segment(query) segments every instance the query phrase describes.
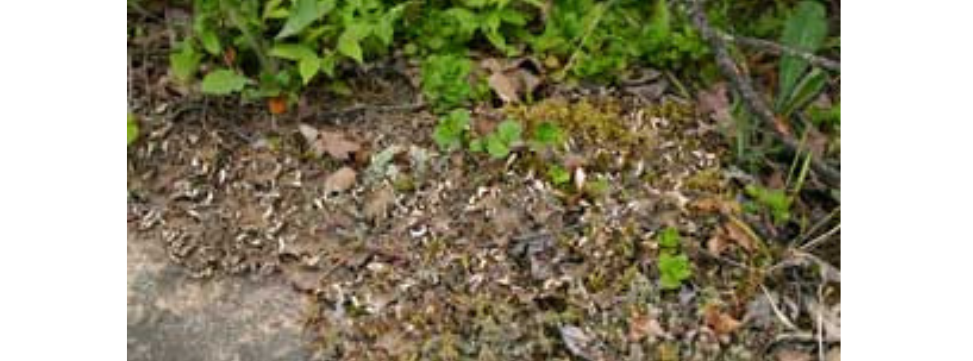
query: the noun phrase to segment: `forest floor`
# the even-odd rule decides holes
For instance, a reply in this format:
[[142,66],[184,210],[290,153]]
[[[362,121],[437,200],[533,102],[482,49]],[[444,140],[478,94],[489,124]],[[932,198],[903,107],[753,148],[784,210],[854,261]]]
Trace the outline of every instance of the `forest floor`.
[[[481,106],[473,111],[474,129],[488,129],[509,115],[528,122],[551,119],[567,132],[566,152],[558,154],[517,150],[501,161],[462,152],[443,153],[431,138],[438,119],[422,108],[389,106],[411,104],[418,95],[407,77],[380,71],[363,71],[350,82],[351,97],[309,92],[293,112],[272,117],[263,107],[179,93],[166,75],[166,52],[151,30],[142,43],[129,44],[130,107],[141,117],[142,137],[128,150],[129,360],[380,360],[385,359],[570,360],[785,360],[840,359],[840,233],[833,232],[837,203],[822,196],[794,211],[811,221],[812,233],[774,227],[765,214],[744,211],[744,186],[761,180],[736,168],[718,122],[700,109],[695,97],[681,96],[664,76],[649,81],[665,91],[645,95],[646,84],[619,87],[547,85],[531,105]],[[659,281],[659,234],[668,226],[679,230],[681,251],[689,257],[693,274],[678,290],[662,290]],[[567,164],[571,180],[555,185],[547,172],[549,163]]]

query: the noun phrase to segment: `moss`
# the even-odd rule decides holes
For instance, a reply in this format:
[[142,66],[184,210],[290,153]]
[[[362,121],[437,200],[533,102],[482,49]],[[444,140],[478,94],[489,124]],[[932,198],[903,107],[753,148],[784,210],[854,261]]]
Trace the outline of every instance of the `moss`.
[[697,172],[687,179],[685,185],[687,189],[713,193],[720,193],[721,190],[725,188],[725,183],[718,169],[711,168]]
[[584,100],[576,103],[570,103],[563,99],[548,99],[532,105],[507,106],[504,110],[506,115],[523,120],[527,126],[528,132],[532,132],[541,123],[547,121],[556,124],[564,130],[568,136],[586,143],[608,148],[615,148],[610,145],[625,149],[644,144],[651,139],[651,134],[639,132],[632,132],[625,124],[620,107],[617,102],[607,102],[595,104]]

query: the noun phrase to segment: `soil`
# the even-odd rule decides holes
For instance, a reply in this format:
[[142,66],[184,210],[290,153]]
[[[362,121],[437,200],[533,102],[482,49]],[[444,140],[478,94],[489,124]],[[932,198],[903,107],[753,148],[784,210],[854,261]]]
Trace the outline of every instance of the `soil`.
[[[389,110],[380,104],[409,104],[417,95],[405,78],[367,71],[351,80],[352,97],[310,92],[290,114],[273,116],[260,106],[181,94],[165,76],[165,58],[145,50],[160,46],[130,46],[130,101],[142,124],[142,138],[129,149],[128,202],[129,250],[129,358],[135,360],[296,360],[452,359],[727,360],[776,359],[783,353],[812,352],[818,341],[806,332],[816,328],[806,305],[823,300],[830,311],[838,304],[840,283],[824,280],[805,262],[791,262],[770,272],[768,266],[788,258],[787,240],[797,236],[770,227],[766,217],[740,211],[742,189],[749,177],[731,166],[729,151],[716,123],[698,112],[692,100],[669,94],[650,101],[620,89],[602,88],[596,92],[549,88],[544,99],[529,106],[480,107],[472,114],[477,128],[490,128],[500,119],[514,115],[529,124],[554,115],[570,139],[562,150],[535,152],[523,145],[502,161],[466,152],[444,153],[430,139],[437,118],[424,109]],[[659,284],[657,233],[667,227],[676,227],[682,236],[681,248],[692,261],[694,276],[678,291],[664,291]],[[316,155],[299,130],[301,123],[322,131],[339,133],[362,147],[348,160]],[[734,218],[744,220],[765,243],[755,249],[732,243],[716,254],[708,246]],[[554,185],[547,172],[551,164],[563,165],[573,177],[567,184]],[[356,175],[348,187],[334,187],[332,176],[348,168]],[[840,253],[824,246],[823,262],[840,267]],[[807,213],[819,221],[823,206]],[[828,339],[826,345],[837,347],[841,339]],[[619,130],[632,137],[618,140]],[[359,104],[354,112],[339,111]]]

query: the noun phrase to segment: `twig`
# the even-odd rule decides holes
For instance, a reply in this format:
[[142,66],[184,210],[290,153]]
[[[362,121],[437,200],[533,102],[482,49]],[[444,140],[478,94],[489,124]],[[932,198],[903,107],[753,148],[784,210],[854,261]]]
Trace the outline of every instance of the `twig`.
[[765,286],[761,282],[760,287],[765,296],[769,302],[772,310],[782,323],[788,328],[792,330],[799,331],[800,329],[791,322],[783,313],[778,307],[776,303],[771,296]]
[[823,57],[807,52],[767,40],[742,36],[737,36],[721,31],[717,33],[724,41],[731,42],[744,46],[770,52],[779,55],[785,55],[797,57],[806,61],[810,64],[830,71],[840,72],[840,63],[834,60]]
[[805,244],[800,247],[800,250],[807,251],[819,244],[831,238],[831,236],[840,231],[840,223],[834,227],[830,230],[812,240]]
[[[776,117],[754,88],[750,81],[741,74],[736,63],[730,57],[725,40],[719,36],[709,23],[702,5],[702,0],[689,0],[688,12],[694,24],[700,31],[704,39],[709,45],[714,54],[717,65],[721,72],[741,98],[748,111],[756,117],[769,128],[774,130],[774,135],[793,153],[800,147],[797,141],[778,130],[776,126]],[[812,158],[811,166],[814,171],[821,176],[824,182],[833,187],[840,187],[840,172],[817,158]]]

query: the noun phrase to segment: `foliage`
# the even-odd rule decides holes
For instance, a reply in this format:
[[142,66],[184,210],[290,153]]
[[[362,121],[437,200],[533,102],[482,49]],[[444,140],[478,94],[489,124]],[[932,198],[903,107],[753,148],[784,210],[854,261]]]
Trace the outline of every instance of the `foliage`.
[[127,146],[133,144],[137,139],[139,135],[139,127],[138,122],[134,114],[128,111],[127,128]]
[[509,155],[511,148],[521,141],[521,137],[523,129],[520,123],[515,120],[507,119],[499,124],[494,132],[492,132],[481,138],[473,140],[470,145],[471,151],[476,152],[486,151],[493,159],[501,159],[505,158]]
[[668,227],[659,234],[658,241],[660,247],[660,251],[658,261],[658,265],[660,276],[660,286],[665,290],[672,290],[680,288],[682,282],[688,279],[692,276],[692,269],[688,257],[680,251],[681,238],[676,228]]
[[[775,107],[778,113],[789,115],[791,111],[805,104],[824,87],[825,80],[824,74],[818,70],[805,73],[809,65],[806,60],[794,56],[786,55],[780,60],[778,95]],[[815,52],[821,47],[827,32],[827,26],[825,10],[821,4],[813,1],[801,1],[786,21],[780,41],[784,45],[811,53]]]
[[463,105],[470,99],[471,91],[468,79],[471,67],[470,61],[464,57],[453,54],[445,54],[443,55],[432,55],[425,60],[422,65],[422,91],[426,98],[436,109],[441,110],[452,108]]
[[569,172],[564,168],[556,164],[552,164],[554,165],[549,166],[547,173],[548,177],[553,185],[558,186],[566,184],[570,181],[571,176]]
[[555,124],[551,122],[543,122],[538,125],[534,131],[531,144],[533,149],[540,150],[546,147],[553,146],[563,141],[564,136],[561,129]]
[[203,93],[218,95],[226,95],[241,91],[247,84],[251,83],[251,80],[231,70],[225,69],[218,69],[206,75],[202,82],[201,89]]
[[433,137],[438,146],[445,151],[452,151],[461,148],[467,134],[469,130],[470,118],[469,112],[464,109],[456,109],[445,116],[441,117],[434,131]]
[[813,123],[820,126],[835,128],[840,127],[840,102],[839,102],[829,107],[823,107],[813,106],[808,109],[808,113]]
[[788,222],[791,216],[791,211],[792,200],[784,190],[766,188],[756,185],[749,185],[744,188],[747,195],[754,199],[755,203],[764,209],[769,211],[775,223],[779,225]]

